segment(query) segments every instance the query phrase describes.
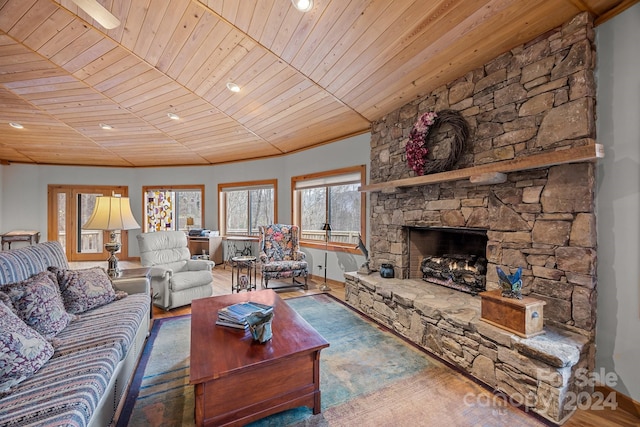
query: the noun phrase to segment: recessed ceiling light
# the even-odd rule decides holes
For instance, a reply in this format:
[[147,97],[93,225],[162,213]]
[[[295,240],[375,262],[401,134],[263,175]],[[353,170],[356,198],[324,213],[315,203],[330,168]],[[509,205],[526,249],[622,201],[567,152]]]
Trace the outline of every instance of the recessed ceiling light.
[[171,113],[167,113],[168,118],[170,118],[172,120],[179,120],[180,118],[177,114],[173,113],[169,112]]
[[16,122],[10,122],[9,125],[14,128],[18,129],[22,129],[25,127],[21,124]]
[[236,84],[232,82],[228,82],[226,85],[229,91],[236,92],[236,93],[240,91],[240,87]]
[[313,0],[292,0],[292,3],[295,8],[302,12],[309,12],[313,7]]
[[99,125],[101,129],[108,130],[113,129],[113,127],[111,125],[103,123],[100,123]]

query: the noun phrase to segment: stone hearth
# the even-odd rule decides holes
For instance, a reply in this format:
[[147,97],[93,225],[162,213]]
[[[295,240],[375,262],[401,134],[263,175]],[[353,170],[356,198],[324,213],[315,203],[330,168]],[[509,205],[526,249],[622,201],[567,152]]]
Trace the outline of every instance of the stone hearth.
[[[376,187],[370,194],[370,258],[373,269],[388,263],[394,266],[396,279],[388,282],[373,276],[346,275],[349,303],[511,397],[526,396],[523,403],[556,423],[563,422],[571,413],[566,393],[575,391],[574,371],[578,366],[592,372],[595,358],[596,272],[595,164],[587,162],[556,165],[509,172],[505,182],[474,183],[469,180],[446,180],[426,185]],[[478,68],[381,118],[372,124],[370,184],[388,183],[415,176],[406,163],[405,147],[410,132],[420,113],[450,109],[461,112],[469,124],[470,138],[455,168],[472,168],[503,161],[523,159],[543,153],[553,153],[590,144],[595,136],[595,102],[593,22],[585,12],[566,24],[508,52]],[[509,273],[522,267],[523,294],[544,301],[545,334],[526,341],[476,320],[480,298],[442,288],[441,292],[457,292],[442,303],[435,302],[434,294],[416,290],[410,275],[408,227],[454,227],[486,230],[487,290],[499,288],[496,266]],[[556,350],[532,351],[537,343],[558,341]],[[556,360],[555,351],[568,351],[573,356]],[[547,380],[537,377],[546,371],[550,376]],[[581,344],[566,344],[565,337]],[[448,301],[455,301],[453,306],[440,306]],[[462,311],[461,298],[469,307]]]
[[546,327],[545,334],[525,339],[480,320],[480,298],[415,279],[383,279],[378,274],[363,275],[348,272],[345,276],[346,302],[442,359],[452,364],[485,383],[504,392],[512,403],[521,404],[553,422],[562,423],[572,412],[563,404],[569,392],[577,394],[582,391],[574,380],[579,368],[586,368],[589,338],[557,328]]

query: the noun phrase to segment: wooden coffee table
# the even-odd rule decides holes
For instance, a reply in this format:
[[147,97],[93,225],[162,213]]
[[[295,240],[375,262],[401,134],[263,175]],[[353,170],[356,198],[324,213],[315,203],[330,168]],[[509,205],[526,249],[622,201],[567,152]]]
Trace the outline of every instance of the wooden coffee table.
[[[195,386],[195,420],[197,426],[239,426],[281,411],[301,406],[311,407],[314,414],[321,413],[320,382],[320,351],[330,345],[305,320],[292,309],[271,289],[252,292],[198,299],[192,302],[190,365],[190,383]],[[274,317],[272,323],[273,339],[263,344],[253,341],[249,330],[242,330],[215,325],[218,309],[235,303],[253,301],[274,306]]]

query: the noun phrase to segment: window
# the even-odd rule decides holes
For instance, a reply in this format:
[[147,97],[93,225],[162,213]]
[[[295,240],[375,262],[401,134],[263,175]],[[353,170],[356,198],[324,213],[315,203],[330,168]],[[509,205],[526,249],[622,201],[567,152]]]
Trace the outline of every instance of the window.
[[334,249],[341,248],[349,251],[354,250],[360,234],[365,240],[365,198],[358,188],[365,183],[365,165],[303,176],[292,177],[294,216],[294,222],[301,227],[301,242],[309,246],[325,243],[326,236],[323,227],[325,223],[330,224],[329,243]]
[[268,180],[264,181],[257,181],[222,184],[218,186],[220,216],[220,230],[222,235],[232,235],[255,236],[259,235],[259,226],[271,224],[277,222],[277,180]]
[[[97,196],[113,195],[128,196],[128,188],[123,186],[89,186],[67,185],[48,185],[48,222],[47,239],[53,241],[58,240],[63,247],[69,261],[102,261],[109,257],[109,253],[104,248],[104,243],[109,241],[109,233],[104,231],[82,229],[82,225],[87,222],[92,213]],[[126,259],[128,255],[128,235],[126,231],[116,230],[116,239],[122,243],[119,258]]]
[[192,228],[204,228],[204,185],[190,185],[188,186],[149,186],[143,187],[144,212],[144,232],[154,231],[179,230],[187,231]]

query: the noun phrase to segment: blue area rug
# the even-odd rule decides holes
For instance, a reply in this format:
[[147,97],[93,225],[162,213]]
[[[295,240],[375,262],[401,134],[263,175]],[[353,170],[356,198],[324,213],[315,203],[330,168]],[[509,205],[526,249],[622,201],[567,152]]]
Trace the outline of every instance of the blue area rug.
[[[384,387],[394,382],[403,380],[431,366],[432,359],[425,357],[424,353],[391,334],[376,327],[340,303],[327,296],[316,296],[290,299],[286,302],[309,323],[330,343],[330,347],[322,350],[320,360],[322,411]],[[264,418],[249,425],[254,427],[291,425],[312,416],[312,410],[302,407]]]
[[[286,300],[288,304],[306,320],[331,344],[321,352],[321,386],[322,413],[314,416],[309,408],[301,407],[270,416],[252,423],[250,427],[388,425],[432,425],[438,421],[448,425],[502,425],[537,426],[543,424],[524,413],[491,398],[491,393],[388,331],[367,320],[341,303],[326,295],[317,295]],[[194,426],[194,405],[193,388],[189,383],[190,315],[156,320],[117,426]]]

